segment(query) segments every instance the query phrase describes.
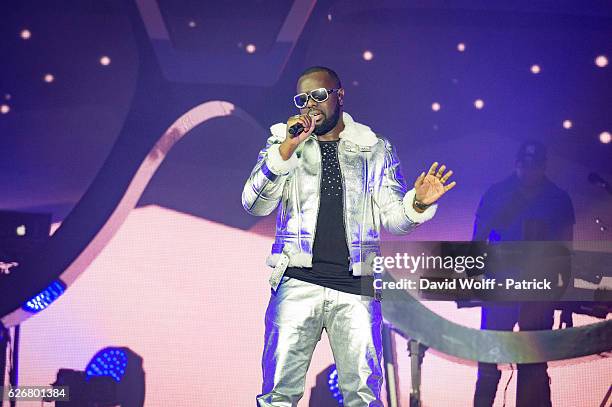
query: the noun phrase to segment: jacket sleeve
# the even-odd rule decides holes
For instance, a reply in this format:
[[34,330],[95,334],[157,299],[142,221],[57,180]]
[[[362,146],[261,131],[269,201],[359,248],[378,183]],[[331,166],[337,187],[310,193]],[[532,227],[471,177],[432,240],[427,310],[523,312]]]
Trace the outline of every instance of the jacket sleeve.
[[383,138],[385,150],[385,157],[383,170],[382,183],[375,194],[374,199],[379,209],[382,226],[393,234],[400,235],[407,234],[420,224],[432,218],[436,212],[437,204],[432,205],[422,213],[417,212],[413,207],[413,201],[415,197],[415,189],[408,190],[401,172],[399,159],[394,147],[387,140]]
[[280,201],[285,183],[288,177],[298,165],[299,161],[295,153],[286,162],[280,155],[279,148],[282,141],[279,137],[273,134],[268,139],[265,146],[259,153],[257,161],[246,182],[242,194],[242,203],[245,210],[249,213],[256,216],[265,216],[273,212]]

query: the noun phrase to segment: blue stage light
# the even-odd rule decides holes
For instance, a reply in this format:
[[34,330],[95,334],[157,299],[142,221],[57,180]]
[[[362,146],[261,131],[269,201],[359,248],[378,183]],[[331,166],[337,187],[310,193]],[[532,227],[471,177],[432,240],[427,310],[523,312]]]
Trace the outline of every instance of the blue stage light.
[[340,391],[338,383],[338,376],[336,366],[332,365],[329,369],[328,379],[328,383],[329,389],[334,399],[337,400],[339,407],[344,405],[343,401],[343,397]]
[[101,350],[91,359],[86,368],[86,380],[89,381],[92,377],[99,376],[108,376],[114,379],[116,382],[120,382],[124,375],[127,367],[128,359],[127,352],[121,348],[108,347]]
[[105,406],[144,407],[145,391],[145,373],[143,369],[143,358],[126,347],[107,347],[97,352],[89,362],[85,371],[77,371],[69,369],[59,369],[54,386],[70,386],[70,402],[66,403],[66,407],[71,406]]
[[54,280],[48,287],[38,294],[26,302],[22,305],[22,309],[31,313],[36,313],[46,308],[60,296],[65,292],[66,286],[63,282],[59,280]]

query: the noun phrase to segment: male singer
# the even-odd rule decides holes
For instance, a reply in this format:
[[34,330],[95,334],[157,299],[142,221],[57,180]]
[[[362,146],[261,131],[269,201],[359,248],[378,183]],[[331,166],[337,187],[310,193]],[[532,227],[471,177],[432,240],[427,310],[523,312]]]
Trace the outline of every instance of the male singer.
[[446,184],[453,172],[435,163],[415,180],[414,189],[407,191],[396,154],[390,143],[343,111],[345,92],[336,73],[327,67],[310,67],[299,76],[294,103],[301,113],[271,127],[271,133],[244,187],[241,201],[247,212],[259,216],[269,215],[280,204],[276,224],[276,237],[267,264],[274,268],[270,280],[272,291],[265,318],[265,338],[262,362],[263,374],[262,394],[257,397],[258,406],[296,406],[304,391],[305,376],[316,344],[324,328],[327,332],[338,371],[338,379],[345,406],[382,406],[380,395],[382,380],[381,310],[379,295],[374,296],[370,273],[373,257],[379,253],[380,224],[394,234],[407,234],[419,224],[432,218],[436,210],[434,203],[456,183]]

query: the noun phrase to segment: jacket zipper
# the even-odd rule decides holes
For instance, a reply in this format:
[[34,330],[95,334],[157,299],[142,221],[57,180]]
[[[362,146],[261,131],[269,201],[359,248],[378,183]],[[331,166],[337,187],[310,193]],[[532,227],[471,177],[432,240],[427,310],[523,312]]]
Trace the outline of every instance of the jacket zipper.
[[338,158],[338,162],[340,170],[341,175],[342,191],[343,213],[343,224],[345,232],[345,236],[347,245],[347,248],[349,252],[349,267],[352,263],[351,250],[351,246],[347,228],[346,225],[346,202],[345,204],[346,194],[344,176],[344,172],[342,168],[342,160],[340,160],[340,156],[341,146],[343,142],[341,139],[338,144],[338,152],[337,150]]
[[372,225],[375,226],[376,224],[376,220],[374,214],[374,203],[375,205],[374,196],[374,189],[371,185],[369,188],[370,195],[369,200],[370,198],[370,205],[372,220]]
[[[367,207],[367,196],[369,179],[368,168],[368,158],[367,153],[363,153],[364,160],[365,184],[363,188],[365,193],[363,205],[363,216],[362,223],[360,227],[360,244],[363,244],[364,238],[363,232],[365,228],[366,221]],[[359,249],[363,252],[363,246]]]
[[294,189],[290,181],[289,184],[290,185],[286,185],[283,191],[282,198],[282,202],[281,200],[282,205],[281,222],[281,226],[285,225],[288,212],[287,206],[289,199],[290,192]]
[[[318,192],[317,196],[319,197],[317,205],[317,209],[315,219],[315,227],[313,231],[313,235],[311,248],[311,257],[314,253],[314,247],[316,235],[318,220],[318,215],[320,208],[321,192],[320,185],[321,187],[322,167],[322,159],[321,150],[317,140],[314,144],[315,144],[319,154],[319,161],[318,184],[318,189],[317,187]],[[301,242],[300,244],[300,250],[302,250]]]
[[296,180],[295,178],[294,188],[295,186],[294,192],[296,205],[297,215],[298,225],[297,236],[297,240],[300,250],[301,253],[302,251],[301,238],[301,218],[300,213],[301,213],[299,197],[299,180],[297,179],[298,175],[298,171],[296,171],[295,174]]

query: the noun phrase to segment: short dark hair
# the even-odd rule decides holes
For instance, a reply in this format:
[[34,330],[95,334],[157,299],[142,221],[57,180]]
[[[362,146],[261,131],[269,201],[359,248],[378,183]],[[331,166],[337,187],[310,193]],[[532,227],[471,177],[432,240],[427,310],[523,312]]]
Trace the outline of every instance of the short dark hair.
[[337,73],[333,70],[327,67],[321,66],[313,66],[306,69],[300,74],[299,78],[301,78],[306,75],[317,72],[324,72],[328,74],[334,81],[336,84],[337,88],[341,88],[342,86],[340,79]]

